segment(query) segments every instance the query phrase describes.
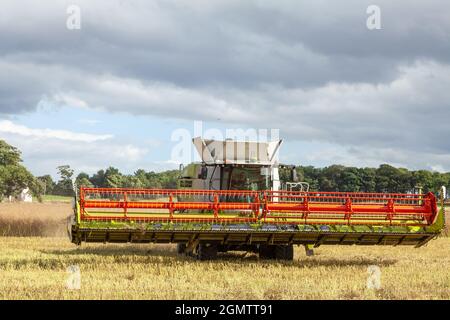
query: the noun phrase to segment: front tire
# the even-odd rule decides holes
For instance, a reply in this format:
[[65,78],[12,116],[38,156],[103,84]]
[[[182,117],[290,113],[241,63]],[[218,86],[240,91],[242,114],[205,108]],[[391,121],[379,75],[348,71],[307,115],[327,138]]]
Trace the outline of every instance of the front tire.
[[292,261],[293,259],[294,252],[293,251],[293,245],[277,245],[275,248],[275,259],[279,260],[283,260]]
[[269,245],[260,245],[259,248],[259,257],[262,259],[269,259],[267,260],[275,259],[275,246]]
[[199,244],[197,251],[197,256],[198,260],[204,261],[209,260],[213,260],[217,258],[218,246],[213,244],[209,244],[208,243],[204,244]]
[[293,245],[260,245],[259,250],[259,257],[262,259],[269,259],[292,261],[293,259]]
[[177,243],[177,254],[181,255],[184,254],[185,254],[186,248],[186,244],[184,243]]

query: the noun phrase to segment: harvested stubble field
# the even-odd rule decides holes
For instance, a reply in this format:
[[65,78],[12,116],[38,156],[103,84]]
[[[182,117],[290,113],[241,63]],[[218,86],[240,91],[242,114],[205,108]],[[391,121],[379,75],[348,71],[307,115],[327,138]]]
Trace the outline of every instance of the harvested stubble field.
[[[362,247],[326,246],[316,249],[314,257],[306,257],[302,248],[296,248],[294,262],[260,261],[254,254],[230,253],[222,255],[217,261],[203,262],[176,255],[174,245],[132,245],[92,244],[76,247],[60,234],[65,232],[65,219],[70,210],[70,204],[0,204],[1,225],[2,235],[11,235],[25,224],[16,224],[14,229],[10,220],[8,232],[3,231],[7,217],[30,222],[35,221],[38,230],[26,229],[35,235],[41,233],[39,237],[2,236],[0,254],[0,298],[5,299],[207,299],[450,299],[450,238],[442,237],[429,243],[426,247],[416,249],[408,247]],[[66,283],[69,276],[67,269],[71,266],[79,266],[82,286],[79,290],[69,290]],[[381,273],[381,287],[377,290],[367,288],[368,268],[372,265],[379,266]],[[47,220],[60,226],[49,230],[44,227]],[[22,229],[20,235],[26,235]]]

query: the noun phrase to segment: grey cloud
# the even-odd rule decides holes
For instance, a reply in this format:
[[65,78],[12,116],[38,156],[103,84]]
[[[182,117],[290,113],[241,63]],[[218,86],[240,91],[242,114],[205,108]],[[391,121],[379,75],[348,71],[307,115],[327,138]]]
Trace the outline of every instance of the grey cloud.
[[413,61],[418,58],[428,58],[448,62],[450,47],[449,22],[449,4],[444,1],[403,1],[396,5],[388,1],[377,1],[382,9],[383,30],[368,31],[365,25],[367,6],[372,2],[351,0],[344,5],[339,2],[313,2],[284,1],[273,3],[230,1],[218,1],[213,5],[203,1],[193,1],[190,5],[169,1],[98,2],[78,1],[82,11],[82,30],[73,32],[65,29],[65,3],[40,5],[36,10],[24,11],[15,4],[6,5],[4,10],[12,12],[1,28],[4,37],[0,50],[7,59],[29,59],[46,64],[76,65],[80,68],[101,73],[106,72],[147,81],[156,80],[189,87],[200,87],[211,84],[229,87],[253,87],[265,83],[287,86],[318,86],[330,81],[365,82],[380,82],[395,78],[395,67],[399,61]]
[[[0,18],[0,114],[6,115],[33,111],[41,100],[57,105],[81,105],[113,112],[128,112],[140,115],[155,115],[168,118],[215,120],[219,118],[225,123],[259,127],[280,128],[288,139],[325,142],[347,146],[398,150],[399,154],[423,152],[425,158],[444,163],[450,149],[448,120],[450,116],[449,95],[450,78],[450,3],[442,0],[420,1],[376,1],[382,11],[382,30],[370,31],[366,28],[366,8],[373,2],[368,0],[334,1],[283,1],[271,2],[249,1],[192,1],[183,3],[176,1],[69,1],[37,3],[23,0],[2,2],[3,14]],[[82,12],[82,30],[70,31],[65,28],[66,6],[73,3],[80,5]]]
[[[379,147],[393,147],[406,150],[419,150],[436,153],[448,152],[450,145],[447,139],[442,138],[450,133],[450,128],[447,122],[450,117],[449,92],[446,88],[450,87],[450,66],[427,62],[420,62],[416,64],[400,68],[399,77],[391,82],[382,85],[333,83],[317,88],[285,88],[278,86],[265,86],[250,90],[229,89],[210,87],[206,89],[194,90],[160,82],[145,84],[134,79],[84,73],[75,69],[64,72],[58,67],[47,69],[46,75],[50,88],[58,87],[60,90],[51,89],[45,99],[55,105],[68,105],[95,108],[113,112],[125,111],[138,115],[157,115],[171,118],[212,120],[221,119],[224,123],[256,127],[279,128],[288,139],[329,142],[340,144]],[[22,70],[28,68],[30,74],[38,74],[43,71],[39,67],[21,65]],[[35,79],[31,77],[28,82],[22,81],[24,87],[31,86]]]

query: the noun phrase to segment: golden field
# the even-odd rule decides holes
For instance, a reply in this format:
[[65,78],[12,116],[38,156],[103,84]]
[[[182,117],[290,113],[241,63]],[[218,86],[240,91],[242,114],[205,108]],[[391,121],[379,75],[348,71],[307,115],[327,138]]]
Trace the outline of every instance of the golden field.
[[[65,218],[70,212],[70,204],[46,203],[42,204],[0,204],[0,228],[6,236],[5,228],[7,221],[14,221],[9,225],[19,230],[20,221],[33,222],[36,229],[32,234],[43,233],[38,237],[0,236],[0,299],[254,299],[450,299],[450,238],[444,237],[431,241],[427,246],[417,249],[409,247],[385,247],[325,246],[315,249],[315,257],[306,257],[302,247],[296,248],[294,262],[262,261],[255,254],[229,253],[220,255],[218,260],[204,262],[176,255],[174,245],[140,245],[84,244],[80,247],[71,244],[67,238],[61,236],[65,231]],[[379,266],[381,272],[380,289],[367,289],[367,282],[369,275],[368,268],[373,265]],[[67,269],[71,266],[76,266],[80,269],[81,286],[79,290],[69,290],[66,283],[70,275]],[[59,227],[45,228],[46,221]]]
[[66,235],[66,224],[67,218],[71,213],[71,204],[66,202],[45,202],[43,203],[0,203],[0,236],[59,236],[61,237]]

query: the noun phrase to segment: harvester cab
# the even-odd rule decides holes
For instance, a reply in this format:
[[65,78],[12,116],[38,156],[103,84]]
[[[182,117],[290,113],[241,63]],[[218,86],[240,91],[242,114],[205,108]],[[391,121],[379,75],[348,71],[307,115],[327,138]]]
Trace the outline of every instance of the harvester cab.
[[[192,163],[185,166],[180,166],[180,177],[178,181],[178,189],[228,190],[249,190],[254,191],[263,190],[280,191],[278,190],[303,191],[308,191],[309,187],[307,183],[298,181],[295,166],[290,166],[280,165],[278,161],[278,153],[283,140],[267,142],[253,142],[247,141],[243,142],[232,140],[219,141],[198,137],[193,139],[193,143],[201,159],[201,162]],[[279,169],[285,170],[288,169],[291,173],[291,181],[284,183],[280,182]]]

